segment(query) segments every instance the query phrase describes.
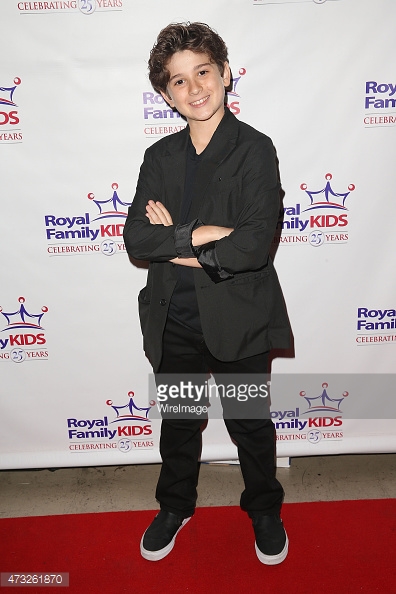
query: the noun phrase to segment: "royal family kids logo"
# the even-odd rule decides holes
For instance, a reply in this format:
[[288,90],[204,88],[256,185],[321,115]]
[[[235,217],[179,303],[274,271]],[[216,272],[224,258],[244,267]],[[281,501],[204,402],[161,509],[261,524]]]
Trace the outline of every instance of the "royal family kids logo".
[[[46,239],[48,244],[47,253],[51,256],[64,256],[88,254],[100,254],[108,256],[125,253],[125,246],[122,239],[124,225],[130,203],[124,202],[118,197],[118,183],[112,183],[112,192],[109,199],[98,200],[92,192],[87,195],[91,212],[83,212],[65,216],[65,214],[48,214],[44,216]],[[96,208],[92,208],[93,203]]]
[[21,143],[23,139],[23,135],[20,126],[20,119],[18,110],[18,106],[14,99],[15,92],[21,83],[21,79],[19,77],[15,77],[12,86],[0,86],[0,144],[12,144]]
[[340,397],[332,398],[327,394],[328,383],[324,382],[322,385],[322,393],[316,396],[308,397],[305,391],[300,391],[300,397],[304,398],[308,407],[305,411],[298,407],[292,410],[271,411],[271,415],[277,432],[277,441],[283,441],[304,440],[313,444],[317,443],[323,439],[328,440],[341,440],[343,437],[343,432],[340,428],[343,422],[341,406],[344,399],[348,396],[348,392],[344,391]]
[[303,201],[283,208],[277,227],[278,232],[274,238],[274,243],[289,244],[301,243],[317,247],[327,244],[335,244],[346,243],[349,238],[349,226],[348,209],[345,204],[348,197],[355,189],[355,184],[349,184],[346,192],[335,192],[331,186],[332,174],[328,172],[325,176],[326,183],[324,187],[318,190],[310,190],[305,182],[300,185],[300,189],[303,193]]
[[[155,139],[181,131],[187,126],[186,121],[177,111],[169,106],[161,95],[153,91],[145,91],[142,95],[143,119],[143,128],[145,137]],[[233,77],[231,90],[227,92],[226,101],[231,112],[235,115],[240,114],[240,96],[237,91],[238,86],[242,77],[246,74],[246,68],[240,68],[237,77]]]
[[358,346],[393,344],[396,344],[396,310],[383,308],[379,309],[364,307],[357,308],[356,330],[357,330],[356,342]]
[[241,110],[240,100],[241,96],[237,91],[237,87],[239,91],[239,88],[241,79],[246,75],[247,70],[243,67],[239,69],[237,77],[232,76],[232,90],[228,91],[226,96],[227,100],[227,105],[231,112],[236,116],[240,114]]
[[96,12],[121,11],[123,7],[123,0],[56,0],[52,1],[17,1],[17,10],[22,14],[48,14],[71,13],[88,15],[92,15]]
[[47,342],[45,334],[45,330],[42,324],[42,318],[48,311],[48,306],[43,306],[40,313],[29,313],[25,306],[25,297],[18,297],[19,307],[14,311],[5,310],[0,305],[0,321],[6,324],[0,333],[0,361],[11,361],[17,363],[21,363],[25,361],[31,361],[48,360],[48,355]]
[[371,80],[365,82],[365,86],[364,107],[365,111],[363,121],[366,128],[380,127],[391,127],[396,126],[396,82],[393,83],[389,82]]
[[182,130],[186,127],[186,122],[177,111],[173,109],[167,104],[162,95],[152,91],[146,91],[142,93],[143,115],[143,128],[145,137],[154,139],[178,132]]
[[87,452],[99,450],[118,450],[124,453],[134,451],[151,449],[155,446],[152,437],[152,427],[149,414],[154,402],[150,402],[150,407],[138,407],[134,401],[134,392],[128,392],[129,401],[125,404],[115,405],[112,400],[107,400],[106,404],[110,409],[107,414],[98,418],[67,418],[67,430],[69,442],[69,451],[74,452]]

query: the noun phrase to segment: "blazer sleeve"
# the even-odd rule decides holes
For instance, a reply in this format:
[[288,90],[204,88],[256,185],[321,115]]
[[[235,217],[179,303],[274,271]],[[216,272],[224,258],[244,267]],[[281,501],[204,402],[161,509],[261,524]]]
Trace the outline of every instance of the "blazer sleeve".
[[[156,158],[154,150],[151,146],[145,153],[143,162],[141,166],[134,200],[129,208],[123,234],[126,248],[129,255],[137,259],[164,262],[177,257],[174,238],[175,226],[152,225],[146,215],[146,205],[149,200],[164,202],[164,188],[163,175],[160,160]],[[175,213],[171,213],[172,218]]]
[[271,141],[268,137],[261,135],[251,146],[245,158],[243,170],[241,194],[240,198],[241,206],[238,212],[234,226],[234,231],[228,236],[211,244],[197,247],[195,253],[202,266],[215,283],[231,278],[235,273],[258,270],[267,264],[271,244],[276,228],[279,215],[280,205],[278,172],[275,151]]

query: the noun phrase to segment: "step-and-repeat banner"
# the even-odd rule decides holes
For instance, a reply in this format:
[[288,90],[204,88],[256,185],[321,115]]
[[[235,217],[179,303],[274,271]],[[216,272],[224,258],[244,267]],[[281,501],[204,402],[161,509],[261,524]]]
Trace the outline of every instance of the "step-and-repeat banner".
[[[272,247],[293,329],[294,352],[278,353],[273,362],[272,416],[278,430],[278,456],[396,451],[395,415],[385,404],[394,400],[393,377],[396,348],[396,243],[394,207],[396,108],[395,36],[396,4],[393,0],[221,0],[196,3],[179,0],[143,2],[136,0],[2,0],[0,48],[1,275],[0,286],[0,451],[2,468],[49,467],[158,462],[159,421],[148,396],[149,364],[144,355],[137,311],[137,293],[145,283],[147,264],[129,261],[121,235],[145,148],[162,137],[182,129],[186,122],[152,90],[147,75],[147,58],[159,30],[171,22],[202,21],[215,28],[228,43],[234,85],[226,101],[236,116],[270,136],[276,146],[283,191],[283,211]],[[236,459],[236,450],[219,419],[212,418],[204,432],[204,460]]]

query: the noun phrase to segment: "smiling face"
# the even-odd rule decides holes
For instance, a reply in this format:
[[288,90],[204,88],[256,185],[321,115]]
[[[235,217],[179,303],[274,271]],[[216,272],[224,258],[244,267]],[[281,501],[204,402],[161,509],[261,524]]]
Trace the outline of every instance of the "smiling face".
[[186,117],[189,124],[194,126],[199,122],[210,122],[214,127],[218,125],[224,114],[224,103],[225,89],[230,83],[230,71],[228,63],[224,63],[224,71],[222,76],[216,63],[211,63],[208,56],[203,53],[196,53],[189,50],[184,50],[175,53],[167,64],[167,68],[170,74],[170,78],[167,88],[167,93],[161,93],[163,97],[171,107],[176,108],[179,113]]

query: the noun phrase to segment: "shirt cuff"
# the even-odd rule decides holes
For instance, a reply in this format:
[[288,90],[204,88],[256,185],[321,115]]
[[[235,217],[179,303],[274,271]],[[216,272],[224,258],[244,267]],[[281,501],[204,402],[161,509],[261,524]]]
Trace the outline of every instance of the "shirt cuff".
[[233,277],[234,275],[228,272],[222,268],[217,258],[215,246],[216,242],[214,241],[203,245],[195,247],[193,249],[194,254],[204,270],[212,280],[213,282],[218,283]]
[[174,234],[174,238],[176,253],[179,258],[191,258],[195,257],[192,244],[192,232],[197,228],[203,225],[202,221],[196,219],[189,223],[176,226]]

